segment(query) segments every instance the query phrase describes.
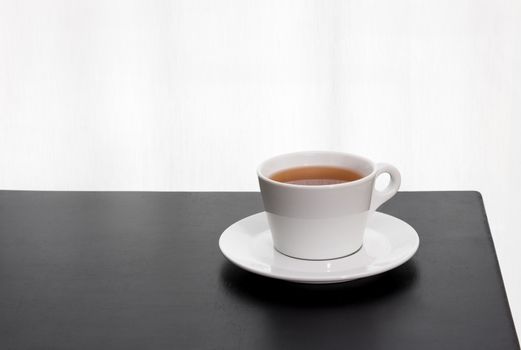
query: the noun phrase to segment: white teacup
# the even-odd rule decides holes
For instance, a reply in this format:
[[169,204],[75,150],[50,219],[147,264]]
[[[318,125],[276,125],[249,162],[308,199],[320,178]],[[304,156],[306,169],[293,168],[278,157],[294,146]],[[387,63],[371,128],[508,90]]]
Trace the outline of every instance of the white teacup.
[[[368,215],[396,194],[400,186],[401,178],[399,171],[392,165],[380,163],[376,164],[363,157],[345,153],[322,151],[308,151],[281,155],[268,159],[260,165],[257,171],[262,197],[272,236],[275,249],[288,256],[302,259],[319,260],[339,258],[352,254],[361,248]],[[363,178],[353,181],[336,184],[312,186],[291,184],[272,180],[270,176],[280,171],[301,166],[328,166],[351,169],[360,174]],[[388,173],[391,181],[383,191],[375,190],[375,178],[383,173]]]

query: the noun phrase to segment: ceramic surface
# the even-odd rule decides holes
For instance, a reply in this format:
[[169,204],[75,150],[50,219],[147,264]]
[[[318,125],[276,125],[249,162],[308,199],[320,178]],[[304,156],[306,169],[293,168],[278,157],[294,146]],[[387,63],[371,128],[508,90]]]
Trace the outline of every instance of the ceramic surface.
[[358,251],[351,255],[343,258],[321,261],[296,259],[282,254],[274,249],[265,211],[238,221],[225,230],[219,239],[219,245],[222,252],[231,262],[244,269],[264,276],[296,282],[307,283],[334,283],[347,281],[379,274],[399,266],[411,258],[417,250],[419,245],[419,238],[415,230],[410,225],[399,219],[383,213],[376,212],[368,218],[367,227],[364,235],[363,246]]

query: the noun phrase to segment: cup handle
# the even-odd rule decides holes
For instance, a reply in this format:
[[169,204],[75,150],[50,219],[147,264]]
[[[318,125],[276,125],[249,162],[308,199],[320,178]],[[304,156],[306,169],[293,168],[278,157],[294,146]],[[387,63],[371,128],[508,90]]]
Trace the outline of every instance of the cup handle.
[[[391,198],[397,193],[401,183],[401,177],[400,173],[397,168],[389,164],[383,163],[377,163],[376,166],[375,183],[373,189],[372,197],[371,201],[370,210],[374,211],[384,203]],[[376,182],[376,178],[383,173],[388,173],[390,176],[390,181],[388,185],[382,190],[377,190],[375,186]]]

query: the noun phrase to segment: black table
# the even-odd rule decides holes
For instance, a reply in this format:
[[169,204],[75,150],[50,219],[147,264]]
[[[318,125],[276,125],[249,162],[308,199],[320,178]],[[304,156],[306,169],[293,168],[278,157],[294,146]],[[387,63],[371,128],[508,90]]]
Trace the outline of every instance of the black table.
[[402,192],[380,209],[410,223],[420,234],[420,248],[413,259],[396,269],[376,277],[334,285],[299,285],[258,276],[241,270],[225,260],[218,248],[218,237],[233,222],[262,209],[259,193],[154,193],[32,192],[0,191],[0,349],[353,349],[520,349],[518,344],[481,197],[477,192]]

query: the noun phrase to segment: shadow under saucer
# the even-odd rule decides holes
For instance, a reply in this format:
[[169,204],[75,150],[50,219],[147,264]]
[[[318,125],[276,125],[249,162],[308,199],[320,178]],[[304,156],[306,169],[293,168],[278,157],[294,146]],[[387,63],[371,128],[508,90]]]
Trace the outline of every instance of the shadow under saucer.
[[242,300],[265,304],[291,306],[312,308],[337,307],[341,305],[354,305],[380,302],[390,298],[397,297],[410,289],[416,282],[418,278],[417,267],[413,259],[398,267],[381,274],[356,280],[339,283],[327,284],[307,284],[297,283],[265,277],[243,270],[227,261],[222,264],[220,272],[220,284]]

